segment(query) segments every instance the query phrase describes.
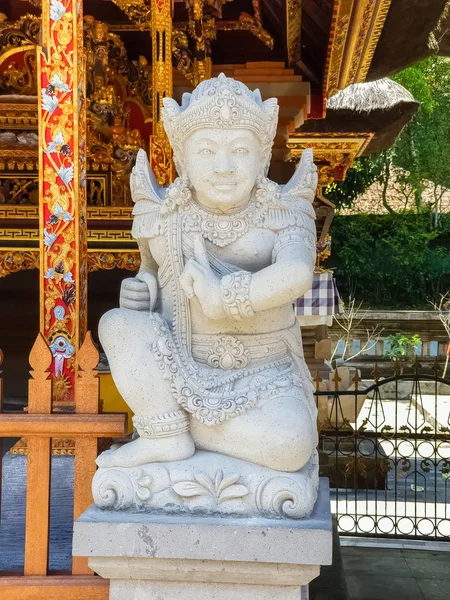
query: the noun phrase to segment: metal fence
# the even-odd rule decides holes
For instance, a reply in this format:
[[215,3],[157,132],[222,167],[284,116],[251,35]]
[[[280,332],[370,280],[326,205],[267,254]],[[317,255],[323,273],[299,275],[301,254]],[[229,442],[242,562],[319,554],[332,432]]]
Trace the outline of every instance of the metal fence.
[[405,373],[400,365],[395,365],[393,376],[382,378],[376,365],[371,381],[361,380],[357,372],[353,378],[349,389],[341,390],[339,373],[335,374],[327,389],[320,377],[316,377],[316,398],[319,414],[321,475],[329,477],[332,497],[332,511],[336,514],[339,531],[346,535],[395,537],[450,541],[450,381],[439,376],[437,363],[428,373],[421,372],[421,366],[417,364]]

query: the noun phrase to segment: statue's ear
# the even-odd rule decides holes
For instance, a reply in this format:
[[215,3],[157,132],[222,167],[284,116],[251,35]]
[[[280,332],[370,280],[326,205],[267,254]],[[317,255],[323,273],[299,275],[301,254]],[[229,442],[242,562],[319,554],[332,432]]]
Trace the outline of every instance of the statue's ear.
[[177,102],[172,98],[167,97],[162,99],[164,109],[169,119],[171,119],[175,117],[179,114],[181,109]]
[[281,189],[284,197],[302,198],[314,202],[315,194],[318,183],[317,169],[313,159],[313,152],[311,148],[306,148],[302,153],[300,163],[288,183]]
[[182,177],[186,170],[185,171],[185,166],[179,152],[174,148],[173,149],[173,160],[178,176]]
[[162,203],[165,191],[160,187],[152,170],[146,153],[144,150],[140,149],[137,154],[135,166],[133,167],[130,179],[130,187],[132,198],[135,203],[142,200],[155,202],[159,204]]
[[253,91],[253,97],[256,102],[260,105],[264,104],[263,103],[261,93],[259,89],[260,88],[258,88]]
[[276,98],[269,98],[262,103],[263,109],[270,119],[273,120],[277,118],[278,114],[278,102]]
[[185,110],[189,105],[191,100],[192,94],[188,92],[184,92],[182,95],[181,110]]

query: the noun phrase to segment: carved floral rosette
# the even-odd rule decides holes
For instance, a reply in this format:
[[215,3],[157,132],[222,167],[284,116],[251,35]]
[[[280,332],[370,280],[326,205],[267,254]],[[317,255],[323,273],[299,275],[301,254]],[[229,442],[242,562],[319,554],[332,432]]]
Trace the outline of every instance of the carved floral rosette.
[[134,468],[113,467],[99,469],[93,480],[93,495],[95,504],[101,509],[120,510],[160,511],[166,513],[185,513],[211,515],[232,515],[246,517],[261,517],[275,519],[289,518],[296,519],[305,518],[311,514],[317,497],[318,483],[318,461],[316,453],[302,470],[294,473],[281,472],[233,458],[198,450],[193,457],[186,460],[167,463],[153,463]]

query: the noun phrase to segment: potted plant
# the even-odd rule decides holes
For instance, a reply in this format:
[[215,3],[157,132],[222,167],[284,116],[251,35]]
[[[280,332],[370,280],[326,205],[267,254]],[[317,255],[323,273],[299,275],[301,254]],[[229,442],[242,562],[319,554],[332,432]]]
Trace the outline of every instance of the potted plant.
[[415,334],[409,337],[401,333],[398,333],[388,336],[387,340],[389,348],[385,353],[385,355],[400,366],[400,372],[402,372],[405,364],[412,362],[415,356],[415,350],[421,343],[421,339],[419,335]]

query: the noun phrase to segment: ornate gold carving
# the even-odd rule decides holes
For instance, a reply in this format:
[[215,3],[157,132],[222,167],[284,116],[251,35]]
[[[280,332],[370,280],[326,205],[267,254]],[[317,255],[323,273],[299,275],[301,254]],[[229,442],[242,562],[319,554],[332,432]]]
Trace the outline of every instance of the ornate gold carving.
[[189,12],[189,20],[187,32],[180,29],[174,29],[172,36],[172,52],[174,59],[175,66],[188,80],[194,87],[202,81],[211,77],[212,70],[211,49],[211,42],[216,36],[216,26],[215,19],[208,15],[204,15],[203,10],[203,2],[196,2]]
[[36,250],[20,250],[11,248],[9,249],[0,249],[0,278],[6,277],[7,275],[24,270],[31,270],[39,268],[39,252]]
[[[132,207],[111,207],[107,206],[97,207],[92,206],[87,208],[87,216],[89,220],[132,220]],[[36,219],[39,217],[38,206],[10,206],[0,205],[0,219]]]
[[357,2],[350,0],[336,0],[333,20],[334,26],[331,31],[324,82],[324,95],[328,97],[351,84],[364,81],[366,77],[392,0],[361,0]]
[[321,263],[328,258],[331,254],[331,237],[328,233],[321,242],[317,241],[317,252],[316,261],[315,272],[319,272],[323,271]]
[[189,48],[189,39],[187,34],[185,31],[178,29],[174,29],[172,33],[172,53],[174,61],[174,65],[177,70],[184,75],[189,82],[193,85],[194,77],[193,71],[194,67],[194,61]]
[[194,87],[202,81],[211,77],[212,66],[211,55],[211,42],[216,36],[215,20],[209,12],[205,11],[209,3],[204,0],[191,0],[188,7],[189,17],[189,36],[192,43],[193,67],[190,80]]
[[267,30],[265,30],[262,24],[261,10],[260,5],[260,0],[252,0],[254,15],[250,15],[246,12],[242,12],[239,17],[239,29],[250,31],[252,34],[265,44],[268,48],[273,49],[274,44],[274,40]]
[[100,94],[104,103],[107,99],[114,106],[117,99],[117,94],[103,91],[109,86],[113,86],[112,90],[117,87],[118,82],[123,92],[121,97],[138,98],[143,103],[144,107],[151,107],[151,69],[145,57],[141,56],[136,61],[129,61],[125,47],[120,37],[112,32],[108,24],[96,20],[91,16],[86,16],[84,20],[84,38],[87,63],[87,96],[94,102],[100,101],[96,95]]
[[255,8],[259,5],[259,0],[253,0],[253,4],[255,12],[254,16],[244,12],[241,13],[238,20],[233,22],[224,22],[216,21],[216,26],[217,30],[228,31],[242,30],[250,32],[267,46],[268,48],[273,49],[274,39],[267,30],[263,27],[261,19],[260,9],[256,10]]
[[4,227],[0,229],[0,240],[9,241],[39,241],[39,231],[36,229],[22,228],[18,228]]
[[139,130],[131,130],[118,126],[114,128],[112,141],[113,145],[113,159],[111,165],[113,176],[112,202],[120,206],[132,204],[130,191],[129,180],[131,172],[138,150],[144,147],[144,143]]
[[[112,175],[112,201],[120,205],[131,205],[131,199],[129,188],[129,177],[138,150],[146,145],[139,131],[126,127],[127,115],[123,110],[123,103],[116,97],[113,86],[109,86],[94,94],[89,115],[88,144],[90,151],[88,157],[88,167],[91,172],[110,171]],[[88,194],[91,194],[90,204],[99,204],[102,188],[98,183],[90,183],[88,187]],[[111,126],[107,125],[112,121]]]
[[[116,4],[137,27],[142,30],[146,30],[150,29],[151,12],[150,3],[148,3],[144,0],[112,0],[114,4]],[[159,0],[154,0],[154,4],[158,4]]]
[[[350,39],[351,51],[344,62],[342,68],[342,73],[341,77],[343,81],[347,81],[353,83],[358,80],[356,76],[366,40],[366,37],[371,23],[375,7],[375,2],[371,0],[365,4],[366,5],[363,12],[357,15],[358,27],[357,35],[356,39]],[[351,25],[349,36],[355,36],[355,27]]]
[[134,241],[129,230],[89,230],[88,235],[88,242],[118,241],[125,241],[130,242]]
[[0,148],[0,171],[37,171],[38,167],[38,153],[36,149],[24,149],[15,147],[13,148]]
[[37,104],[2,103],[0,113],[0,126],[3,130],[5,127],[16,129],[37,129],[38,123],[37,108]]
[[170,145],[168,139],[165,137],[151,136],[150,144],[151,152],[152,169],[159,184],[162,185],[169,182],[172,178],[173,169],[172,154]]
[[39,202],[39,184],[36,177],[20,178],[13,176],[8,177],[3,175],[0,179],[0,204],[13,205],[25,205],[33,204],[37,206]]
[[139,251],[108,251],[90,250],[88,253],[88,271],[92,272],[100,270],[111,270],[116,268],[129,271],[135,272],[139,270],[141,260]]
[[382,31],[389,11],[392,0],[381,0],[375,9],[372,21],[372,26],[367,39],[359,65],[359,71],[356,76],[356,82],[364,82],[366,78]]
[[36,54],[35,50],[29,50],[23,54],[23,67],[18,67],[16,61],[11,61],[5,70],[1,75],[0,80],[0,93],[5,94],[12,94],[31,95],[36,93],[37,86],[36,73]]
[[109,195],[108,192],[108,179],[107,175],[99,175],[97,176],[93,176],[87,177],[87,204],[95,206],[105,206],[107,203]]
[[332,134],[320,134],[310,135],[298,135],[292,136],[288,139],[287,146],[289,153],[288,161],[295,161],[299,160],[303,151],[308,148],[313,148],[314,159],[318,166],[319,185],[324,186],[329,184],[336,179],[343,179],[348,168],[352,166],[355,158],[362,154],[374,135],[370,133]]
[[42,1],[40,0],[21,0],[19,1],[26,2],[27,2],[32,5],[38,8],[41,8],[42,4]]
[[75,455],[75,441],[73,440],[64,439],[52,438],[52,455]]
[[[52,438],[52,455],[75,455],[75,441],[66,439]],[[17,455],[28,455],[28,444],[26,438],[21,438],[10,450],[10,454]]]
[[[89,230],[87,238],[89,242],[118,241],[121,242],[130,242],[134,241],[129,230]],[[0,240],[5,241],[39,241],[39,233],[38,229],[5,227],[0,230]]]
[[[112,172],[112,202],[122,205],[132,204],[129,189],[129,176],[138,149],[146,146],[138,130],[131,130],[128,124],[129,115],[124,106],[124,101],[119,96],[117,83],[120,83],[122,98],[135,99],[142,111],[145,119],[150,116],[151,98],[151,69],[144,57],[129,63],[125,47],[119,36],[110,32],[108,24],[97,21],[88,15],[84,20],[84,32],[88,69],[87,89],[89,94],[88,131],[88,167],[90,171]],[[101,204],[102,186],[97,182],[91,182],[87,189],[91,196],[89,203]]]
[[350,15],[353,4],[353,0],[336,0],[334,9],[332,22],[335,27],[331,29],[324,80],[324,94],[326,98],[333,95],[340,89],[340,83],[339,81],[341,66],[343,59],[347,35],[350,22]]
[[172,97],[173,91],[172,62],[172,0],[155,0],[152,4],[151,24],[152,38],[152,110],[153,132],[150,141],[150,163],[157,179],[161,185],[171,182],[173,175],[173,166],[170,146],[163,127],[161,115],[163,97]]
[[[37,206],[39,202],[39,181],[36,173],[37,167],[37,161],[27,166],[23,164],[23,171],[8,174],[4,172],[0,174],[0,218],[14,219],[21,218],[28,218],[37,219],[39,215]],[[107,207],[111,200],[111,187],[110,176],[105,173],[94,174],[86,176],[87,199],[88,205],[95,207]],[[130,209],[122,215],[120,206],[116,212],[107,210],[96,218],[100,219],[117,218],[131,219]],[[17,163],[14,159],[15,151],[12,147],[5,162],[5,167],[9,164],[12,170],[16,171]],[[35,205],[36,208],[29,206],[25,211],[25,205]],[[34,172],[28,174],[29,169]],[[121,164],[118,157],[117,162]]]
[[20,18],[18,21],[14,22],[5,21],[0,23],[0,51],[2,54],[11,48],[15,48],[30,44],[37,45],[39,40],[40,30],[40,18],[29,14]]
[[108,24],[96,20],[91,16],[85,16],[83,28],[87,67],[86,81],[87,95],[90,96],[111,83],[116,75],[123,75],[128,76],[130,70],[126,50],[121,38],[117,34],[110,32]]
[[39,215],[38,206],[10,206],[0,205],[0,219],[38,219]]
[[294,64],[300,60],[301,56],[301,33],[302,11],[302,0],[287,0],[286,7],[286,25],[287,39],[288,61],[289,65]]
[[87,215],[88,219],[111,220],[132,220],[132,207],[103,207],[99,208],[95,207],[88,207]]
[[[118,269],[136,272],[139,270],[141,260],[139,251],[125,250],[103,250],[89,249],[87,257],[88,272],[94,272],[100,270],[109,270]],[[0,248],[0,278],[25,270],[30,270],[39,269],[39,250],[33,249]]]
[[318,175],[318,186],[325,187],[331,184],[335,179],[335,170],[333,166],[327,165],[319,165],[317,173]]
[[138,61],[133,61],[133,65],[136,71],[137,79],[131,82],[130,87],[130,93],[131,97],[138,97],[150,111],[152,106],[152,70],[146,58],[142,56],[140,56]]

